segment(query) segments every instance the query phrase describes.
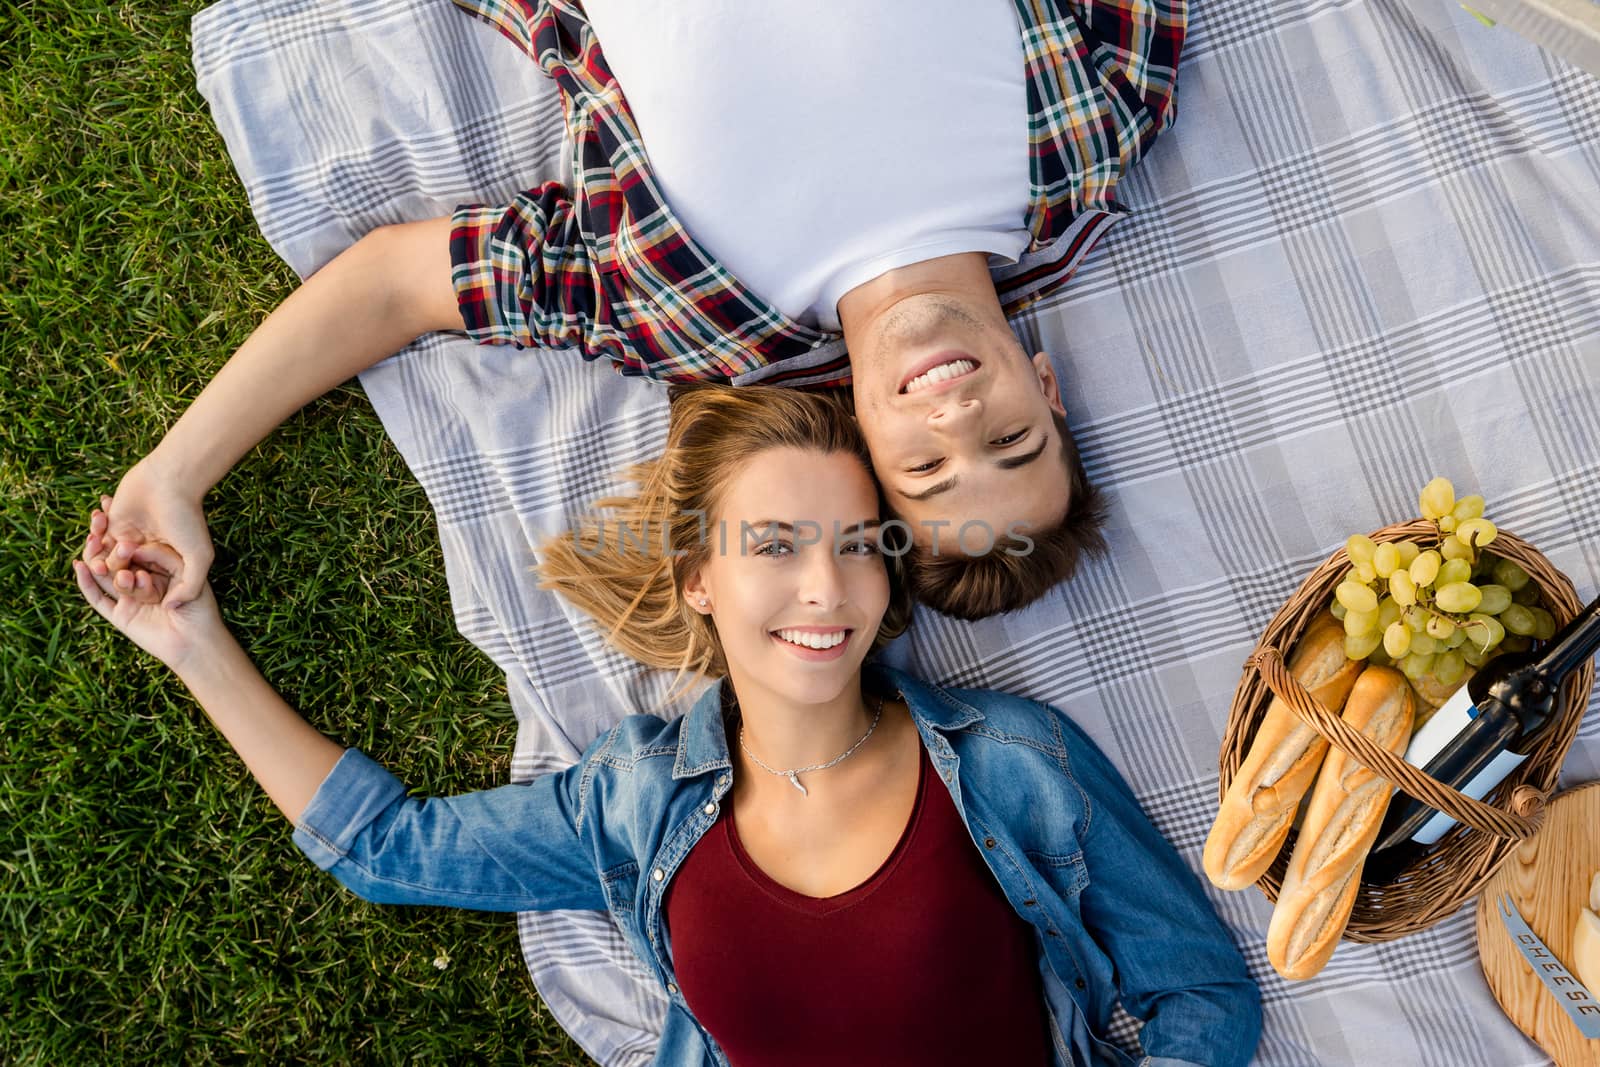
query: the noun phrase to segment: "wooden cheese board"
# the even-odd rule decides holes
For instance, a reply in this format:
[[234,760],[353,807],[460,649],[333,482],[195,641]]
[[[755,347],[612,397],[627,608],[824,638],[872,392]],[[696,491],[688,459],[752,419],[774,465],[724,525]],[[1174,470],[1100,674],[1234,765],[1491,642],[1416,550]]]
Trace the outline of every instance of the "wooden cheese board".
[[1494,996],[1513,1023],[1554,1058],[1559,1067],[1595,1067],[1600,1064],[1600,1039],[1585,1039],[1515,945],[1494,904],[1507,894],[1535,933],[1558,959],[1571,966],[1572,933],[1580,910],[1587,902],[1591,877],[1600,869],[1600,785],[1599,781],[1554,796],[1540,831],[1519,845],[1485,887],[1477,908],[1477,940],[1481,964]]

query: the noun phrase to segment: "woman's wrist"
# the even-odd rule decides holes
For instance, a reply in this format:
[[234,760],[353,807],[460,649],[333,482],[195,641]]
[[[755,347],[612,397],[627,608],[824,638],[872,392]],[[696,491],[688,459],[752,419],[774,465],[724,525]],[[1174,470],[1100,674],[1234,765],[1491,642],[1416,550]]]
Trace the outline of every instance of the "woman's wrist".
[[167,665],[187,688],[196,695],[218,691],[256,673],[253,663],[225,626],[219,623],[215,630],[197,639],[182,659]]

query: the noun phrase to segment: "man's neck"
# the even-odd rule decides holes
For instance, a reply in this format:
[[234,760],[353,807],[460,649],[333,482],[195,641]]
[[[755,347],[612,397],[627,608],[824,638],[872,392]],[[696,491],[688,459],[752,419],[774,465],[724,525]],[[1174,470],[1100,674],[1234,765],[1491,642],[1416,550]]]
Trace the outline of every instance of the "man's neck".
[[983,307],[992,302],[998,314],[998,299],[988,267],[988,255],[982,251],[949,255],[896,268],[848,291],[839,301],[837,307],[847,346],[854,352],[858,347],[868,347],[876,324],[900,302],[911,297],[926,295],[944,295],[974,307]]

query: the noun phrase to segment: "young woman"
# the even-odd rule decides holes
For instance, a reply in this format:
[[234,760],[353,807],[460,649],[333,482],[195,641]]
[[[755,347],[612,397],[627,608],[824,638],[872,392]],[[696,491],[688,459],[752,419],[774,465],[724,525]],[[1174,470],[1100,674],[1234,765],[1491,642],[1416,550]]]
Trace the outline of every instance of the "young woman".
[[[160,603],[183,562],[159,545],[108,577],[75,560],[78,587],[97,612],[179,675],[287,817],[303,852],[366,900],[500,910],[607,909],[672,1002],[656,1062],[662,1064],[1246,1064],[1260,1034],[1259,994],[1191,872],[1145,817],[1124,781],[1089,739],[1055,708],[1000,693],[942,688],[864,661],[904,627],[910,613],[860,431],[834,402],[796,392],[711,389],[675,396],[666,454],[634,470],[635,493],[603,502],[595,518],[547,547],[542,577],[594,617],[618,646],[649,664],[719,679],[681,719],[629,716],[593,744],[575,766],[532,783],[420,801],[377,763],[318,734],[274,693],[224,627],[209,589],[177,608]],[[1139,1062],[1103,1040],[1117,1002],[1144,1021]],[[85,558],[114,552],[97,511]]]

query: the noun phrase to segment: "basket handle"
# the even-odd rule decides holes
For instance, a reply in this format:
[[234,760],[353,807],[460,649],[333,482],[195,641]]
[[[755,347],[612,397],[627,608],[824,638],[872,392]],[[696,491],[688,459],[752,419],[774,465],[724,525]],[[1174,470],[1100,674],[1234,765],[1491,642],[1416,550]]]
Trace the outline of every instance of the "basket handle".
[[1321,705],[1287,670],[1279,649],[1269,646],[1258,649],[1245,664],[1257,670],[1271,691],[1282,700],[1313,730],[1409,795],[1424,802],[1466,826],[1513,842],[1535,834],[1543,822],[1545,795],[1537,789],[1523,784],[1512,791],[1510,813],[1470,797],[1426,774],[1380,746]]

